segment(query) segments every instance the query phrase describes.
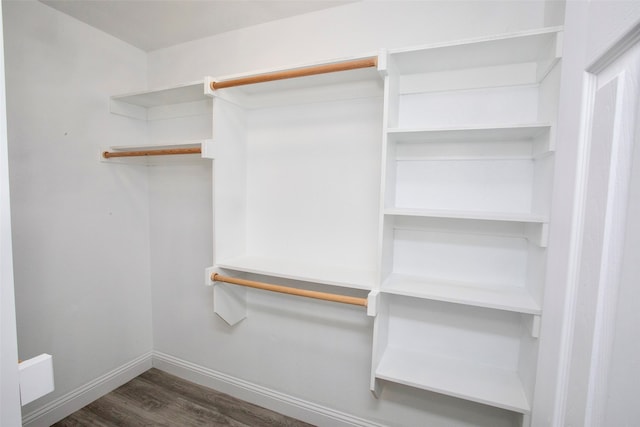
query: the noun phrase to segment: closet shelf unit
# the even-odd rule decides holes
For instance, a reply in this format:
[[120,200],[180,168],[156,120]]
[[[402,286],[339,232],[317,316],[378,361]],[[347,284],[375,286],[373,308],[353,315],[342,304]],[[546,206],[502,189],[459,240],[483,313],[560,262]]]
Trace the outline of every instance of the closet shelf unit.
[[386,280],[382,287],[385,293],[459,304],[516,312],[526,314],[541,315],[541,306],[526,289],[520,287],[499,285],[478,287],[468,282],[458,282],[439,279],[431,279],[401,274],[393,273]]
[[[111,112],[147,122],[148,142],[117,148],[122,151],[147,147],[202,147],[203,157],[213,160],[213,266],[205,271],[208,285],[214,274],[237,279],[247,275],[263,276],[258,281],[296,286],[296,281],[348,288],[357,295],[370,290],[368,314],[375,316],[370,389],[377,395],[383,382],[393,382],[524,414],[531,412],[545,274],[550,195],[552,186],[562,29],[549,28],[501,36],[389,51],[376,56],[357,57],[203,81],[180,86],[111,97]],[[246,288],[229,283],[214,282],[214,311],[232,325],[246,317]],[[310,67],[342,67],[352,61],[370,66],[223,88],[225,82],[280,72],[293,74]]]
[[358,289],[370,290],[376,278],[374,272],[354,269],[337,265],[330,265],[300,261],[296,262],[288,260],[269,258],[265,256],[258,257],[252,256],[244,256],[222,261],[217,263],[217,267],[228,270],[301,281]]
[[198,81],[176,86],[161,88],[153,90],[141,91],[119,95],[111,96],[110,113],[123,115],[136,118],[143,120],[153,120],[161,115],[162,111],[157,109],[159,106],[161,109],[178,104],[190,104],[196,102],[207,101],[209,97],[205,94],[204,81]]
[[550,196],[552,187],[562,28],[554,27],[493,37],[389,51],[385,63],[385,114],[383,132],[380,223],[380,305],[375,321],[371,389],[377,396],[384,381],[393,382],[493,406],[526,415],[531,411],[545,274]]
[[[376,264],[377,213],[379,202],[379,177],[383,80],[376,66],[378,56],[364,56],[261,72],[206,80],[208,87],[223,87],[209,91],[214,100],[213,127],[214,169],[214,268],[233,275],[254,274],[265,276],[264,281],[273,281],[272,277],[363,290],[373,290],[377,279]],[[262,82],[261,76],[288,75],[315,68],[344,70]],[[220,300],[225,285],[215,285],[213,294]],[[231,82],[244,83],[224,88]],[[357,68],[349,69],[349,64],[357,64]]]
[[[522,383],[516,373],[488,365],[474,364],[467,361],[418,353],[396,348],[388,348],[385,353],[376,371],[377,377],[410,386],[475,402],[520,413],[527,413],[531,410],[527,398],[523,391]],[[422,366],[421,370],[415,370],[414,366]]]
[[[103,150],[100,157],[105,160],[104,152],[109,152],[120,158],[121,154],[149,151],[149,155],[186,154],[196,154],[198,148],[204,154],[211,140],[211,97],[205,93],[204,80],[196,82],[170,87],[112,96],[110,100],[110,109],[111,113],[146,122],[148,141],[142,144],[138,143],[126,145],[111,146],[108,150]],[[128,157],[127,162],[136,161]],[[113,162],[113,158],[107,162]],[[121,157],[119,161],[125,160]]]

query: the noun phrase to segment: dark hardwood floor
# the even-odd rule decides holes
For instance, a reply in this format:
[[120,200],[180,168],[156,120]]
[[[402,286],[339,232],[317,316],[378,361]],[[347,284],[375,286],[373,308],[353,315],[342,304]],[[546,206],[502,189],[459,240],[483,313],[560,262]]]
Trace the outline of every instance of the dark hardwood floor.
[[205,387],[197,385],[156,369],[151,369],[141,375],[55,424],[56,427],[86,426],[106,427],[123,426],[173,426],[177,427],[204,426],[220,426],[243,427],[270,426],[307,427],[311,425],[268,410]]

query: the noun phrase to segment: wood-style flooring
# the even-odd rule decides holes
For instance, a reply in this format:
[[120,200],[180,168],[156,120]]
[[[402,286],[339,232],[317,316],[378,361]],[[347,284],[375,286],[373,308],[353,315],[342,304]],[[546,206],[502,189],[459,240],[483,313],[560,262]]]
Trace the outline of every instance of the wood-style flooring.
[[104,427],[147,426],[187,427],[196,426],[215,426],[248,427],[267,426],[307,427],[311,425],[268,410],[205,387],[200,386],[156,369],[151,369],[141,375],[55,424],[56,427],[86,426]]

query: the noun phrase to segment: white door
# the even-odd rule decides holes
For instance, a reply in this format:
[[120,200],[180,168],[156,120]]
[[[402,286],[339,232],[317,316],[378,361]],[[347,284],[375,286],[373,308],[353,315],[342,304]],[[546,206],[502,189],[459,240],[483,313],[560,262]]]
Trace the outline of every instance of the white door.
[[577,278],[572,308],[574,312],[564,412],[564,426],[587,427],[614,426],[637,426],[640,419],[640,405],[635,401],[640,392],[640,126],[640,25],[632,26],[625,35],[610,45],[586,71],[583,97],[584,163],[583,197],[577,207],[581,216],[580,243],[576,248],[578,252]]
[[14,294],[11,229],[10,218],[8,159],[7,152],[6,112],[3,42],[2,21],[2,11],[0,6],[0,426],[5,427],[21,426],[21,410],[19,392],[16,326]]

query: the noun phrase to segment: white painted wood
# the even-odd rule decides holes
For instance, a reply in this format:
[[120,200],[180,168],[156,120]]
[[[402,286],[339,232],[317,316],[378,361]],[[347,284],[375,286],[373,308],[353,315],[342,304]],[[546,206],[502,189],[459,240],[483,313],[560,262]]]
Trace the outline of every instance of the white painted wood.
[[[638,119],[640,115],[639,91],[640,73],[640,21],[615,45],[629,49],[621,57],[607,55],[609,59],[618,59],[598,74],[599,91],[607,87],[612,82],[619,79],[613,134],[611,140],[611,168],[610,185],[607,201],[607,215],[604,224],[605,239],[602,250],[602,271],[599,284],[597,309],[595,314],[596,322],[593,334],[593,353],[587,402],[586,426],[603,425],[606,421],[623,422],[638,413],[635,403],[627,402],[623,411],[628,413],[624,418],[609,409],[610,391],[614,390],[619,394],[632,393],[638,389],[629,383],[621,385],[611,375],[614,350],[614,345],[620,346],[619,342],[632,319],[618,313],[620,291],[638,279],[628,275],[634,268],[629,269],[628,260],[632,254],[624,253],[625,249],[634,248],[628,231],[633,230],[635,219],[629,215],[629,208],[638,202],[633,198],[637,193],[631,193],[630,188],[638,183],[632,181],[633,169],[638,166],[631,161],[637,159],[639,135]],[[637,353],[618,357],[617,362],[625,364],[631,376],[639,377],[634,361]],[[594,130],[603,123],[595,115],[599,108],[595,104],[593,143],[597,143],[596,137],[602,138],[602,132]],[[624,281],[622,277],[625,258],[627,262]],[[632,350],[623,344],[622,351]]]
[[532,314],[538,314],[542,311],[540,307],[524,287],[516,286],[485,286],[481,287],[472,282],[459,282],[443,279],[438,280],[422,277],[405,275],[394,272],[382,285],[383,292],[414,297],[474,306]]
[[414,387],[522,413],[530,412],[530,406],[524,393],[522,384],[516,373],[484,365],[476,364],[471,362],[426,355],[396,348],[387,348],[376,372],[378,378],[408,385]]
[[196,101],[174,104],[162,104],[157,106],[149,107],[147,110],[147,120],[150,121],[164,120],[174,118],[179,118],[209,114],[211,109],[211,99],[207,98]]
[[462,234],[453,230],[429,231],[397,230],[395,234],[394,247],[394,272],[407,275],[423,277],[434,280],[449,280],[489,286],[524,286],[527,263],[527,243],[526,239],[476,234]]
[[113,96],[110,99],[110,113],[122,115],[141,120],[155,121],[183,117],[198,116],[210,111],[210,96],[205,93],[203,82],[196,82],[172,87]]
[[412,299],[406,297],[388,296],[389,309],[386,347],[378,350],[383,353],[375,369],[375,376],[379,378],[515,411],[526,413],[529,409],[528,400],[518,379],[518,350],[523,332],[519,314],[500,310],[492,310],[446,303]]
[[380,398],[381,396],[383,385],[376,375],[376,371],[388,346],[389,338],[389,296],[381,292],[377,311],[377,315],[374,321],[371,362],[370,385],[370,390],[375,398]]
[[509,142],[513,143],[522,140],[531,140],[549,131],[550,125],[547,123],[536,123],[534,124],[525,124],[509,126],[495,127],[460,127],[437,129],[439,128],[428,129],[404,129],[390,128],[386,131],[393,142],[461,142]]
[[213,311],[232,327],[242,320],[246,318],[247,314],[247,291],[245,287],[222,283],[215,283],[213,291]]
[[535,315],[527,318],[525,321],[530,332],[532,337],[535,338],[539,338],[540,334],[541,320],[541,316],[539,315]]
[[213,263],[215,264],[221,260],[238,257],[246,253],[246,184],[247,168],[246,164],[247,138],[246,118],[242,109],[219,98],[215,98],[213,106],[213,140],[216,147],[216,158],[213,164],[213,226],[214,234]]
[[417,48],[400,49],[391,51],[400,72],[404,74],[413,74],[440,71],[519,63],[536,62],[547,57],[557,55],[555,39],[561,29],[558,27],[527,31],[523,31],[518,33],[429,45]]
[[398,127],[403,129],[420,128],[469,127],[476,126],[480,127],[516,125],[538,122],[537,112],[538,98],[538,85],[525,85],[523,86],[510,86],[491,88],[476,88],[449,92],[445,91],[417,93],[400,96]]
[[570,379],[571,393],[568,397],[567,417],[570,422],[581,422],[585,425],[589,410],[587,404],[590,390],[589,383],[594,354],[599,349],[594,346],[593,336],[597,323],[596,313],[599,300],[599,291],[601,277],[606,274],[604,270],[607,256],[603,251],[608,237],[604,232],[608,206],[608,201],[611,175],[616,165],[612,163],[612,149],[617,106],[616,100],[620,95],[618,88],[618,78],[596,92],[592,114],[588,119],[593,132],[588,146],[589,154],[589,179],[585,196],[585,219],[582,231],[584,242],[581,249],[581,261],[579,273],[579,298],[576,315],[584,326],[577,328],[574,337],[573,353]]
[[350,269],[367,271],[376,269],[381,135],[379,121],[382,114],[380,102],[376,99],[300,105],[273,109],[253,110],[249,117],[249,133],[247,175],[247,255],[286,259],[295,262],[346,266]]
[[610,362],[605,395],[600,394],[603,425],[632,425],[640,416],[640,409],[634,397],[638,395],[640,382],[640,371],[636,363],[640,354],[639,342],[636,338],[640,312],[638,305],[640,288],[637,286],[640,266],[637,261],[640,239],[639,227],[640,209],[640,149],[638,129],[636,127],[632,161],[632,174],[630,178],[629,202],[621,269],[619,291],[615,313],[607,313],[615,327],[613,331],[609,330],[611,342]]
[[[376,184],[379,179],[380,127],[381,107],[377,98],[245,110],[217,96],[214,108],[214,139],[218,144],[214,181],[216,196],[215,242],[216,246],[215,264],[219,267],[280,277],[364,289],[373,289],[375,282],[379,191]],[[233,200],[221,200],[221,194]]]
[[168,87],[152,90],[148,90],[112,96],[112,100],[143,107],[154,107],[172,104],[178,104],[203,100],[207,99],[204,93],[203,84],[202,80],[172,87]]
[[[627,216],[629,203],[634,206],[635,201],[629,197],[632,184],[632,160],[637,149],[638,113],[638,71],[640,67],[640,45],[637,37],[640,25],[629,32],[629,38],[637,40],[635,46],[629,46],[624,38],[619,42],[630,48],[624,56],[604,54],[617,60],[605,67],[598,61],[597,84],[591,88],[595,94],[594,103],[584,120],[592,127],[589,142],[589,175],[585,195],[585,218],[580,256],[580,272],[575,315],[583,321],[576,323],[573,336],[572,363],[568,381],[567,418],[569,422],[581,422],[586,426],[604,425],[606,417],[621,423],[626,418],[608,410],[610,396],[609,387],[613,383],[618,397],[633,390],[610,378],[615,345],[614,336],[624,333],[626,318],[617,313],[619,292],[627,283],[622,281],[622,267],[629,236],[627,226],[633,227],[633,220]],[[625,363],[628,371],[625,376],[637,376],[632,354],[628,360],[618,357],[617,361]],[[632,403],[620,413],[632,413],[636,405]],[[615,45],[611,51],[616,52],[619,46]],[[579,354],[586,357],[578,359]]]
[[[382,291],[389,311],[378,316],[374,336],[374,370],[371,387],[375,394],[380,394],[379,378],[528,414],[534,384],[549,223],[549,200],[553,175],[555,140],[555,119],[561,42],[556,30],[542,31],[522,36],[392,52],[389,60],[398,76],[399,88],[392,88],[394,80],[386,79],[386,106],[398,104],[398,108],[387,112],[384,146],[382,244]],[[493,341],[503,358],[487,357],[483,363],[483,349]],[[419,299],[432,311],[417,308],[410,299]],[[463,326],[472,312],[476,314],[468,329]],[[499,368],[491,375],[486,365]],[[478,347],[462,349],[465,345]]]
[[463,210],[427,209],[388,208],[384,210],[384,215],[401,216],[430,217],[437,218],[449,218],[477,220],[500,221],[521,222],[539,224],[547,223],[548,219],[539,215],[523,213],[513,213],[501,211],[495,212],[491,212]]
[[167,141],[164,143],[144,144],[136,145],[116,145],[108,147],[110,151],[126,151],[149,150],[161,149],[182,148],[196,148],[200,147],[204,143],[212,140],[187,140],[183,141]]
[[503,211],[516,214],[525,214],[531,211],[531,196],[534,163],[530,160],[472,160],[463,159],[437,160],[399,160],[397,164],[395,207],[409,209],[437,209],[459,211],[485,211],[490,212]]
[[212,160],[216,158],[216,145],[212,139],[208,139],[204,141],[202,141],[201,146],[202,158],[206,158]]
[[380,292],[377,290],[372,290],[367,297],[367,315],[371,317],[377,316],[379,304],[380,304]]
[[405,94],[445,91],[454,91],[482,87],[518,86],[535,84],[539,81],[537,77],[537,63],[518,63],[514,64],[475,68],[455,69],[434,72],[415,74],[405,74],[400,77],[400,93]]
[[395,147],[396,176],[388,178],[388,187],[393,186],[394,199],[387,193],[387,206],[408,209],[430,209],[504,212],[519,215],[530,212],[532,217],[543,215],[548,211],[548,196],[551,180],[549,143],[550,131],[548,126],[525,126],[516,127],[418,130],[390,130],[389,136]]
[[532,242],[541,247],[548,247],[549,225],[546,221],[545,223],[539,224],[530,224],[525,227],[525,234],[528,240]]
[[336,286],[371,290],[375,281],[375,270],[360,270],[337,264],[323,264],[322,262],[298,261],[287,258],[279,258],[264,256],[245,255],[240,257],[220,260],[216,265],[217,267],[231,270],[296,280],[325,284]]
[[[120,144],[113,144],[110,148],[106,148],[100,151],[121,151],[140,149],[173,148],[188,148],[201,146],[202,142],[211,139],[211,131],[212,103],[210,95],[206,94],[201,81],[173,87],[114,96],[110,98],[111,113],[146,121],[148,140],[143,143],[126,145]],[[142,165],[152,166],[170,163],[183,163],[194,159],[184,158],[150,157],[105,159],[100,156],[103,162],[115,164]]]
[[23,406],[45,395],[54,391],[54,381],[53,360],[51,355],[47,354],[40,355],[26,360],[19,363],[20,381],[20,389],[21,403]]
[[520,351],[517,370],[519,379],[522,385],[523,390],[531,408],[528,414],[522,417],[522,426],[526,427],[530,425],[531,417],[535,403],[532,397],[534,393],[536,385],[536,362],[539,351],[540,339],[537,320],[541,320],[541,316],[523,316],[523,334],[520,340],[519,351]]

